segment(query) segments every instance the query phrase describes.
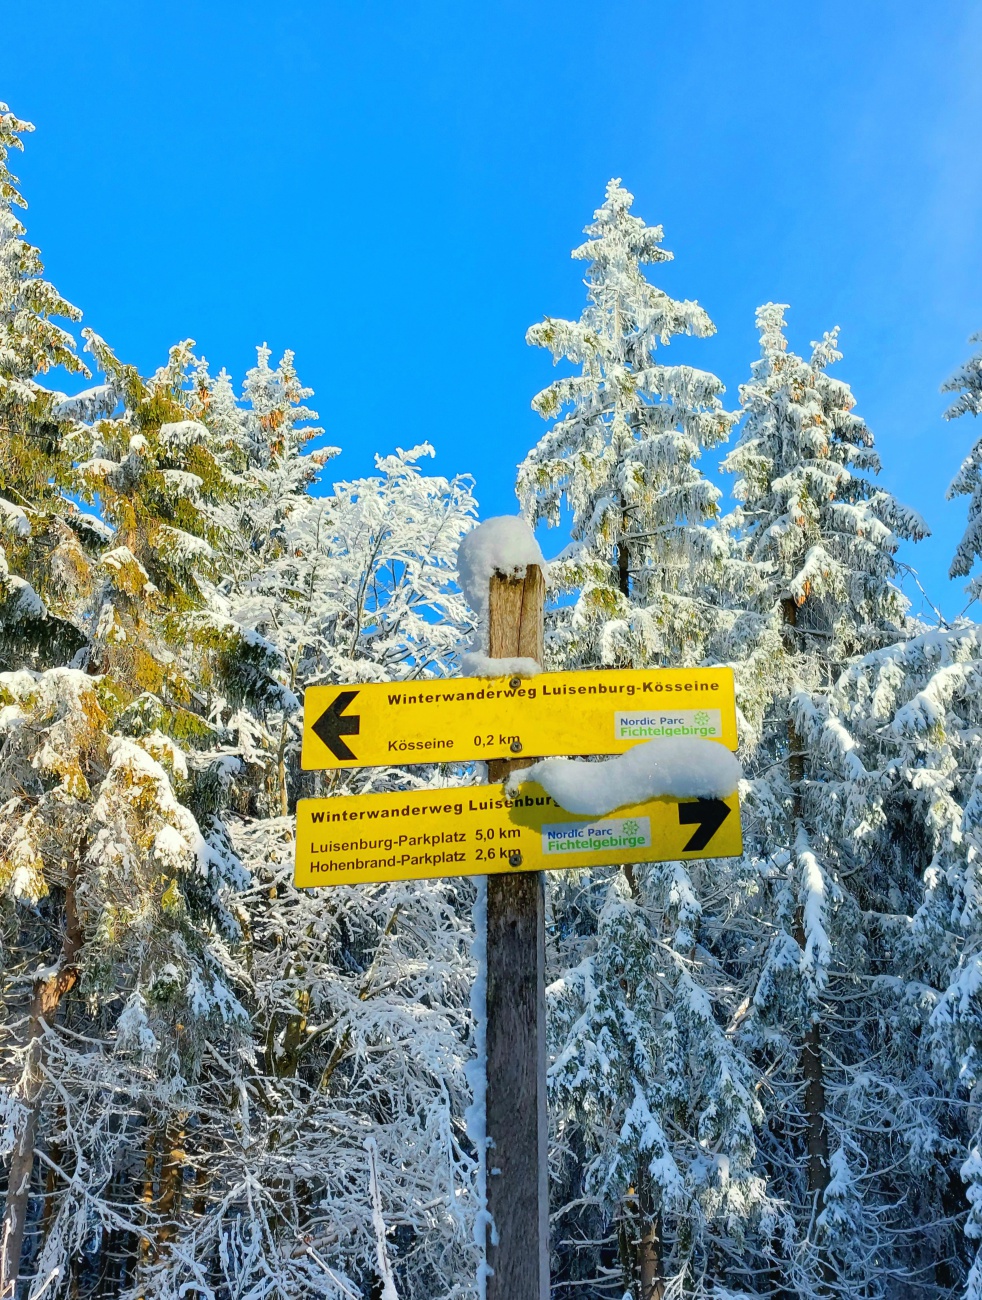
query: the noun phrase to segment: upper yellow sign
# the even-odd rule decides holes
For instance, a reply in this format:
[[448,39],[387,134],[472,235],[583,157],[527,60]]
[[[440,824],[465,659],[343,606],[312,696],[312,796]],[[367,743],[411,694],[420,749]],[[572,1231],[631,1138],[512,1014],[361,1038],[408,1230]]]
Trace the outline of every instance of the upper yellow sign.
[[515,871],[584,867],[681,859],[737,856],[743,851],[738,796],[721,799],[660,799],[623,807],[603,816],[578,815],[561,808],[540,786],[528,781],[510,798],[500,784],[302,800],[297,805],[295,883],[299,888]]
[[732,669],[715,668],[594,670],[542,674],[532,677],[468,678],[310,687],[306,690],[302,762],[306,770],[527,756],[618,754],[645,740],[668,736],[690,736],[716,740],[733,750],[738,746]]

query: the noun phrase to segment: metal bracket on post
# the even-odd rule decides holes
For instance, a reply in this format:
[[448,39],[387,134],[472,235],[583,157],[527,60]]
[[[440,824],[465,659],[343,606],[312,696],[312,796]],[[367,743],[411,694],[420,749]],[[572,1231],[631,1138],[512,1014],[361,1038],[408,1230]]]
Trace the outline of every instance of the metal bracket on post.
[[[494,1274],[487,1279],[487,1300],[548,1300],[550,1294],[546,1080],[544,885],[541,871],[488,876],[487,931],[487,1060],[486,1129],[491,1144],[487,1153],[487,1199],[498,1242],[488,1242],[487,1257]],[[489,604],[489,655],[494,658],[528,657],[542,662],[545,582],[539,566],[528,566],[524,580],[495,575],[491,580]],[[489,781],[504,781],[512,771],[530,765],[530,758],[488,762]]]

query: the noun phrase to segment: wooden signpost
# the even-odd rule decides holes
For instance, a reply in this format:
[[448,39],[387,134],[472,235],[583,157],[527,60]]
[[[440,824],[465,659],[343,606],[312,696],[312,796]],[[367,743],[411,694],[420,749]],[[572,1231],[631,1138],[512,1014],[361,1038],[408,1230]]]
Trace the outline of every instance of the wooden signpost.
[[[486,1130],[490,1145],[487,1154],[487,1207],[495,1229],[486,1242],[486,1257],[493,1272],[486,1280],[486,1300],[550,1300],[547,1077],[545,990],[545,904],[542,872],[536,871],[509,876],[487,875]],[[492,576],[489,599],[489,654],[495,658],[525,657],[543,661],[545,581],[540,567],[529,565],[523,579]],[[489,780],[500,783],[531,760],[502,758],[488,764]]]
[[[507,794],[503,785],[514,772],[547,755],[619,754],[646,740],[666,736],[698,737],[737,748],[733,677],[727,668],[664,670],[607,670],[477,679],[313,687],[306,692],[302,762],[312,769],[487,759],[490,785],[304,800],[298,804],[295,883],[313,887],[468,874],[487,875],[487,1206],[495,1228],[485,1247],[492,1274],[486,1279],[486,1300],[550,1300],[544,967],[545,961],[544,869],[735,856],[743,852],[738,799],[654,799],[599,817],[569,813],[532,781]],[[544,579],[540,568],[529,565],[523,578],[492,576],[488,608],[490,657],[500,659],[543,658]]]

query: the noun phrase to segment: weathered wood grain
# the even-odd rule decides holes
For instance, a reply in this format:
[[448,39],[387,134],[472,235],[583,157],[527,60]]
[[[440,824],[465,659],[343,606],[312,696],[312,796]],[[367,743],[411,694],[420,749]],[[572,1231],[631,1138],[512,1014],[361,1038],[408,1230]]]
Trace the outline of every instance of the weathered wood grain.
[[[488,1243],[488,1261],[495,1274],[487,1280],[487,1300],[549,1300],[549,1252],[544,965],[544,893],[542,872],[488,876],[487,1089],[487,1133],[494,1143],[488,1153],[488,1207],[496,1227],[497,1244]],[[543,661],[544,578],[539,567],[529,566],[524,579],[492,577],[489,610],[489,654],[495,658],[528,657]],[[518,756],[513,759],[489,762],[489,780],[498,781],[532,761]]]

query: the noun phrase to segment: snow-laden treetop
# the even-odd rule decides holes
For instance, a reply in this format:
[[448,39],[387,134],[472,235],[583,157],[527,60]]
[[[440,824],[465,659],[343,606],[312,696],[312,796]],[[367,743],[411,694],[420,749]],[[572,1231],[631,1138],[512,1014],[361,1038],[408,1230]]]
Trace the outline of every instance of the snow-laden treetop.
[[895,555],[901,540],[923,538],[929,531],[920,516],[874,483],[881,468],[871,429],[855,411],[856,400],[848,384],[828,374],[828,368],[841,359],[837,328],[825,333],[806,359],[789,349],[785,331],[785,304],[766,303],[757,310],[761,354],[740,394],[746,418],[739,440],[723,462],[723,469],[738,475],[733,494],[742,503],[730,521],[735,526],[744,558],[769,574],[772,600],[793,602],[799,633],[816,637],[822,658],[836,662],[851,654],[892,641],[901,630],[907,602],[894,582],[898,571]]
[[[655,355],[677,335],[711,336],[716,328],[698,302],[674,299],[646,278],[644,266],[669,260],[672,255],[661,247],[664,232],[630,213],[634,198],[615,178],[573,258],[587,262],[587,304],[577,321],[548,317],[528,330],[526,340],[579,367],[579,373],[558,379],[532,399],[533,410],[555,422],[519,467],[517,490],[526,518],[558,526],[564,507],[569,510],[573,545],[552,574],[555,582],[584,592],[575,614],[583,656],[610,662],[599,643],[599,624],[608,622],[615,607],[626,620],[631,612],[618,602],[616,592],[634,608],[659,606],[655,619],[666,656],[683,637],[678,625],[688,620],[674,605],[698,589],[703,574],[721,558],[707,523],[717,516],[720,493],[695,464],[704,449],[721,443],[736,419],[721,406],[722,383],[714,374],[684,364],[664,365]],[[615,656],[619,663],[647,652],[634,645]]]

